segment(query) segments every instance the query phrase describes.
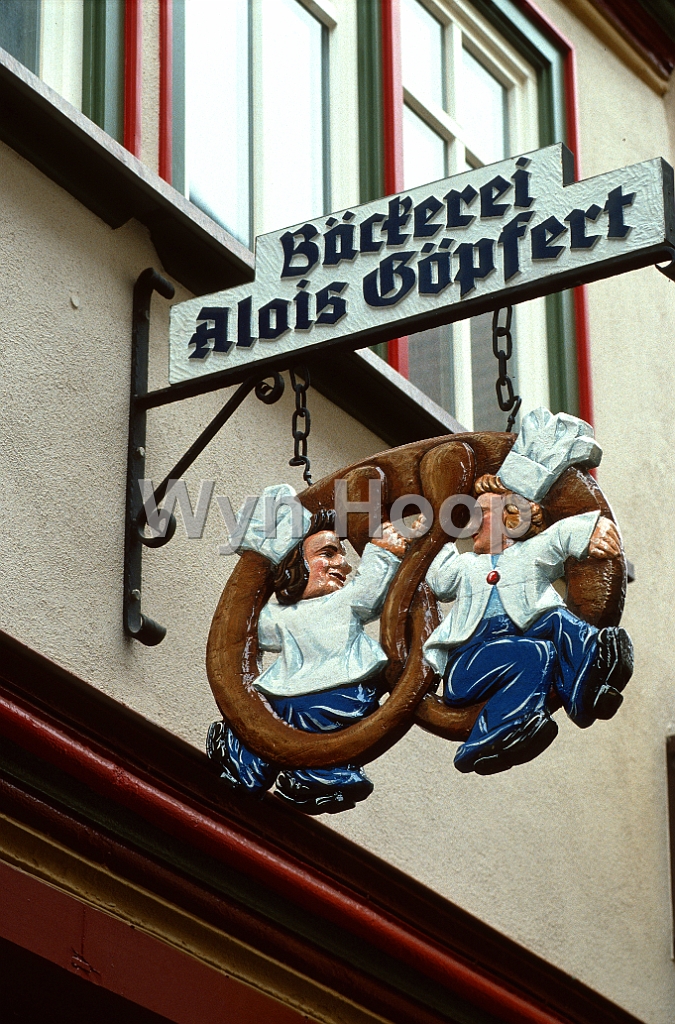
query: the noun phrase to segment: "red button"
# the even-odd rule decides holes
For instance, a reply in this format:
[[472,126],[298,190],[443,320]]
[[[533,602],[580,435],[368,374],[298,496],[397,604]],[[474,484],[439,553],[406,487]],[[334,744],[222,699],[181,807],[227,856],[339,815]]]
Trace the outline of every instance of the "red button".
[[500,578],[499,571],[493,570],[487,575],[486,580],[490,585],[494,585],[499,582]]

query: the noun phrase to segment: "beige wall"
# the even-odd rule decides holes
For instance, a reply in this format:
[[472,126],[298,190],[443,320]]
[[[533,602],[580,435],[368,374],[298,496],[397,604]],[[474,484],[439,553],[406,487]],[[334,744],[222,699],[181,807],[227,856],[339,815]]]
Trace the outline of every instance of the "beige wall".
[[[147,266],[160,266],[145,229],[133,221],[115,232],[8,148],[0,144],[0,177],[3,201],[0,205],[0,326],[4,356],[0,387],[2,416],[0,478],[4,522],[0,538],[3,600],[0,605],[0,627],[144,714],[203,748],[206,728],[216,712],[204,673],[204,650],[211,615],[234,560],[217,555],[217,545],[227,539],[215,500],[203,540],[187,540],[181,526],[170,546],[144,555],[143,609],[169,629],[166,641],[152,650],[124,637],[122,626],[122,576],[132,288],[137,275]],[[196,498],[200,478],[217,480],[216,493],[229,495],[235,508],[245,495],[282,479],[303,489],[301,472],[289,468],[292,398],[288,392],[276,406],[264,406],[251,396],[186,478],[191,495]],[[149,413],[148,471],[157,481],[170,469],[224,402],[222,391]],[[312,394],[311,452],[315,478],[385,447],[384,443],[318,395]],[[168,304],[158,296],[153,300],[151,369],[155,387],[167,384]],[[176,298],[188,297],[179,287]]]
[[[675,318],[675,286],[651,268],[589,287],[597,434],[607,453],[598,477],[617,512],[638,577],[629,590],[625,621],[636,644],[637,669],[617,719],[580,732],[559,714],[560,736],[538,761],[493,778],[463,777],[452,768],[453,745],[413,730],[397,747],[370,767],[377,791],[367,803],[324,822],[385,858],[652,1024],[668,1024],[675,1016],[675,976],[671,956],[664,739],[675,723],[673,662],[666,640],[675,603],[675,546],[671,526],[674,376],[671,340]],[[180,527],[170,546],[144,555],[143,609],[169,629],[165,643],[151,650],[123,637],[121,590],[132,282],[144,267],[159,264],[145,229],[133,222],[114,232],[10,150],[0,145],[0,326],[5,354],[0,386],[2,416],[0,480],[4,517],[0,548],[3,582],[1,627],[200,748],[215,710],[203,669],[204,646],[212,611],[233,562],[215,553],[224,531],[214,507],[203,541],[187,541]],[[556,0],[539,0],[540,6],[577,46],[583,170],[586,176],[657,155],[675,157],[675,103],[671,93],[662,101]],[[289,468],[291,399],[287,394],[277,406],[263,407],[251,397],[186,478],[194,498],[199,478],[213,478],[234,503],[270,483],[286,480],[301,488],[300,472]],[[315,478],[383,447],[377,438],[313,393],[311,450]],[[223,396],[209,395],[150,413],[148,470],[158,480],[219,408]],[[155,387],[166,383],[167,303],[157,297],[153,311],[152,374]]]
[[[627,553],[636,565],[637,581],[629,586],[625,620],[636,646],[636,672],[617,718],[580,732],[559,712],[560,737],[537,761],[492,778],[462,777],[451,766],[454,746],[415,731],[371,768],[377,791],[369,803],[327,823],[387,859],[652,1024],[669,1024],[675,1017],[675,968],[673,964],[666,806],[665,736],[675,730],[675,667],[669,641],[675,604],[675,535],[672,531],[675,367],[672,338],[675,328],[675,285],[650,268],[588,287],[596,433],[606,452],[598,477],[622,525]],[[672,88],[663,100],[644,84],[556,0],[539,0],[539,6],[577,47],[582,170],[584,178],[658,155],[675,162],[675,99]]]

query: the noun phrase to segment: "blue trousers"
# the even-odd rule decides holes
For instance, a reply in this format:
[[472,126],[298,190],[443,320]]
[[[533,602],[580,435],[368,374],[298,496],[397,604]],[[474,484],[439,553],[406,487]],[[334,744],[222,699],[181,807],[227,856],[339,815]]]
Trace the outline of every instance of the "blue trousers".
[[557,692],[565,710],[573,721],[583,688],[597,653],[597,630],[564,608],[558,608],[544,614],[523,632],[504,614],[484,619],[468,641],[451,651],[444,676],[444,700],[450,706],[461,707],[487,700],[464,747],[468,748],[487,742],[496,730],[503,730],[511,723],[518,724],[538,714],[546,713],[548,697],[552,688]]
[[[294,728],[310,732],[329,732],[341,729],[370,714],[377,708],[379,692],[375,686],[368,686],[367,681],[350,687],[343,687],[297,696],[274,699],[267,698],[277,715]],[[210,757],[218,763],[225,779],[252,792],[263,792],[271,787],[279,772],[279,767],[264,760],[245,747],[230,728],[223,728],[221,723],[214,723],[209,731],[207,750]],[[327,769],[312,768],[288,770],[283,773],[312,788],[313,792],[337,792],[368,780],[361,766],[347,765]]]

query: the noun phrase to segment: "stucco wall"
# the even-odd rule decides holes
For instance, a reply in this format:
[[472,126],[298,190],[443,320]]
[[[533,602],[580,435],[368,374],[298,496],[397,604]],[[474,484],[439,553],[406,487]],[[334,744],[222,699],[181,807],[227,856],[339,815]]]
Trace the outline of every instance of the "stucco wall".
[[[675,323],[675,286],[652,268],[588,286],[596,433],[607,454],[597,476],[619,519],[628,555],[636,565],[637,581],[629,586],[624,622],[636,645],[636,670],[617,718],[580,732],[559,712],[560,735],[537,761],[492,778],[464,777],[452,769],[453,746],[415,730],[371,768],[377,791],[369,803],[327,823],[383,856],[652,1024],[669,1024],[675,1017],[675,968],[673,964],[666,801],[665,736],[675,730],[675,670],[668,640],[675,603],[675,536],[672,529],[673,481],[675,360],[671,340]],[[575,45],[578,64],[582,174],[586,177],[658,155],[675,162],[675,100],[672,90],[661,100],[556,0],[540,0],[539,6]]]
[[[210,619],[234,560],[217,555],[217,546],[227,538],[215,498],[203,540],[188,540],[181,525],[171,545],[144,556],[143,609],[169,629],[166,641],[152,650],[124,637],[122,626],[122,578],[132,287],[143,268],[159,264],[145,228],[132,221],[115,232],[5,146],[0,146],[0,177],[3,201],[0,205],[0,328],[4,355],[0,386],[1,431],[0,490],[3,518],[0,552],[3,579],[0,627],[142,713],[201,747],[215,710],[204,672],[204,650]],[[301,471],[290,468],[292,392],[275,406],[264,406],[251,395],[186,478],[194,501],[202,478],[216,480],[216,494],[229,495],[235,510],[245,495],[281,479],[303,488]],[[224,403],[228,394],[221,391],[149,413],[147,470],[158,483]],[[313,392],[311,450],[315,478],[385,447],[382,441]],[[151,370],[154,386],[167,385],[168,304],[158,296],[153,300]]]
[[[589,287],[597,434],[607,453],[598,477],[619,517],[638,578],[629,590],[625,621],[636,644],[637,670],[618,718],[581,733],[559,714],[560,736],[538,761],[493,778],[463,777],[452,768],[454,746],[415,730],[370,769],[377,790],[368,803],[326,822],[653,1024],[669,1024],[675,1015],[668,873],[664,738],[675,725],[672,664],[666,640],[674,600],[674,541],[669,525],[674,489],[668,472],[673,448],[673,360],[669,343],[675,312],[675,286],[650,269]],[[202,661],[210,618],[232,563],[215,552],[225,532],[214,504],[203,540],[187,541],[181,527],[170,546],[144,555],[143,608],[170,630],[164,643],[151,650],[123,637],[121,581],[132,286],[139,271],[158,262],[146,231],[134,221],[114,232],[5,146],[0,146],[0,329],[4,354],[0,386],[0,499],[4,520],[0,543],[3,589],[0,626],[128,705],[201,747],[214,711]],[[658,98],[556,0],[540,0],[541,7],[577,46],[583,169],[586,176],[656,155],[675,157],[675,100]],[[269,483],[287,479],[301,489],[301,472],[289,469],[291,396],[268,408],[250,397],[186,478],[194,501],[199,478],[217,480],[216,492],[238,501]],[[148,471],[157,481],[222,405],[222,395],[209,395],[149,413]],[[384,447],[376,437],[316,394],[311,394],[314,478]],[[154,387],[166,383],[167,303],[156,297],[152,317],[152,375]]]

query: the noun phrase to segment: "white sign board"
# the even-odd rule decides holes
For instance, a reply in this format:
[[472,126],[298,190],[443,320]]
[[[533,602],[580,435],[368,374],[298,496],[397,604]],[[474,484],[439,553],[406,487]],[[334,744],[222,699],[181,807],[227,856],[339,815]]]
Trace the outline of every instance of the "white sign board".
[[170,383],[223,373],[223,383],[236,382],[255,369],[284,368],[300,362],[316,348],[338,343],[354,349],[464,318],[481,312],[671,258],[675,237],[672,167],[658,158],[573,184],[571,153],[559,144],[258,237],[255,282],[177,304],[171,308]]

